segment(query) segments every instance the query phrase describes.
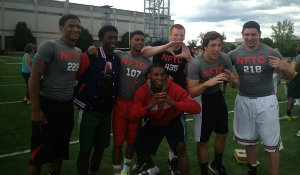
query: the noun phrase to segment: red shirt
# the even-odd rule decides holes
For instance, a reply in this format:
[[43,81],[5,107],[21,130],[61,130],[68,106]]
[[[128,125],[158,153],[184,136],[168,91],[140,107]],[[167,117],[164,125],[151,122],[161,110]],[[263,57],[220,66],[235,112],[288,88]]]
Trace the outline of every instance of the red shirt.
[[176,106],[173,107],[166,103],[157,104],[147,113],[146,107],[151,101],[153,95],[148,86],[147,82],[140,87],[136,92],[130,117],[131,120],[139,120],[147,116],[150,120],[151,124],[155,126],[162,126],[167,124],[171,121],[176,117],[177,117],[184,112],[195,114],[200,113],[201,109],[200,105],[188,95],[187,91],[185,90],[177,84],[167,79],[167,85],[164,91],[169,94],[172,99],[176,102]]

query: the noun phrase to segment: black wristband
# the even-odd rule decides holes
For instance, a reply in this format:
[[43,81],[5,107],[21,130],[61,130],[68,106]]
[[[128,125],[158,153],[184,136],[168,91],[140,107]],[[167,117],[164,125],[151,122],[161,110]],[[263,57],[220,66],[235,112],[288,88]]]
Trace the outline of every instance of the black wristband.
[[147,112],[148,112],[152,109],[150,108],[147,106],[145,107]]

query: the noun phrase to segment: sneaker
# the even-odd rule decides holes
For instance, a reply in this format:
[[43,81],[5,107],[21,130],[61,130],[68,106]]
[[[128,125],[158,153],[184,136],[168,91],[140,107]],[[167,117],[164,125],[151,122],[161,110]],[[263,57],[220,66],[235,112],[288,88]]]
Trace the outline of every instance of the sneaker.
[[285,119],[289,121],[291,121],[292,117],[291,117],[287,115],[279,118],[280,119]]
[[210,171],[214,174],[217,175],[227,175],[227,173],[224,166],[222,164],[221,167],[218,169],[214,163],[214,162],[208,166]]
[[138,174],[139,175],[149,175],[149,172],[148,174],[147,170],[144,171]]
[[28,100],[28,98],[26,97],[24,97],[23,101],[25,104]]
[[132,172],[136,174],[140,173],[145,170],[147,169],[147,167],[146,163],[142,163],[138,162],[134,164],[132,170]]
[[29,98],[26,103],[28,105],[32,104],[31,103],[31,100]]
[[172,175],[180,175],[180,173],[178,169],[178,158],[174,158],[170,161],[168,158],[169,167]]
[[251,166],[248,162],[247,166],[248,168],[247,175],[257,175],[257,167],[255,167]]
[[200,169],[201,175],[209,175],[208,170],[208,164],[207,163],[203,164],[199,163],[200,167]]
[[297,131],[297,136],[300,137],[300,128],[298,132]]
[[121,175],[129,175],[129,172],[123,172],[123,169],[121,172]]
[[[150,175],[146,169],[145,171],[144,171],[137,175]],[[156,175],[160,175],[159,171],[158,173],[154,174]]]

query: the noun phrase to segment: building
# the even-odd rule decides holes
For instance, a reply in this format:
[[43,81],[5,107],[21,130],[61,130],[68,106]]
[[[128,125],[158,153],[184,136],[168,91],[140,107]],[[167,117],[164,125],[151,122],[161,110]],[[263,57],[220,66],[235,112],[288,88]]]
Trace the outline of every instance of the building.
[[[133,31],[134,30],[140,30],[144,31],[144,18],[145,16],[143,12],[131,11],[113,8],[110,6],[98,6],[69,3],[68,0],[64,1],[44,0],[0,0],[1,7],[0,18],[0,48],[5,49],[12,49],[12,40],[17,22],[26,22],[28,27],[36,38],[37,45],[46,40],[52,39],[61,37],[60,35],[58,23],[59,19],[63,14],[70,13],[77,15],[81,21],[81,25],[88,30],[92,35],[96,46],[98,39],[98,32],[101,27],[106,24],[110,24],[116,26],[119,31],[119,41],[124,33]],[[169,17],[168,24],[172,25],[175,22]]]

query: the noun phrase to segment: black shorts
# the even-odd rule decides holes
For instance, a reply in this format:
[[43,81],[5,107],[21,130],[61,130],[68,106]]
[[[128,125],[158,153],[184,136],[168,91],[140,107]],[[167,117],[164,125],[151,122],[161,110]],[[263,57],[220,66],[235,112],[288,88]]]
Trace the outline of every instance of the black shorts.
[[217,93],[213,94],[203,94],[202,97],[202,120],[201,133],[200,142],[208,142],[211,135],[212,131],[219,134],[224,134],[228,133],[228,111],[226,103],[223,95],[220,89]]
[[288,86],[288,98],[292,98],[296,99],[300,97],[300,75],[299,73],[294,77],[293,81],[292,79]]
[[42,125],[32,122],[32,127],[31,150],[29,165],[41,165],[45,163],[52,162],[57,159],[69,159],[69,144],[72,131],[74,124],[74,118],[73,101],[63,102],[49,99],[43,96],[40,96],[40,106],[42,110],[46,116],[47,124]]
[[181,142],[184,143],[184,126],[180,118],[180,116],[176,117],[176,118],[166,125],[162,126],[154,126],[149,123],[152,122],[148,120],[146,124],[141,128],[141,130],[138,135],[134,144],[134,150],[139,151],[154,155],[155,155],[159,145],[165,136],[170,146],[177,156],[176,145]]

